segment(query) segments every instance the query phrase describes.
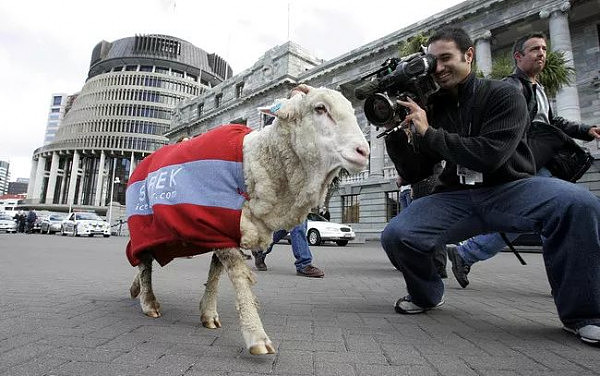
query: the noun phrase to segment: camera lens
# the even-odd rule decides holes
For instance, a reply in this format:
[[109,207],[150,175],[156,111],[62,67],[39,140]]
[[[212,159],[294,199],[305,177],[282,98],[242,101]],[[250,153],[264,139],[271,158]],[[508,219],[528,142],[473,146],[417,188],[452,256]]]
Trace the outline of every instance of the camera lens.
[[387,96],[381,93],[377,93],[365,99],[364,108],[365,116],[373,125],[382,126],[391,123],[394,118],[395,112],[395,106]]

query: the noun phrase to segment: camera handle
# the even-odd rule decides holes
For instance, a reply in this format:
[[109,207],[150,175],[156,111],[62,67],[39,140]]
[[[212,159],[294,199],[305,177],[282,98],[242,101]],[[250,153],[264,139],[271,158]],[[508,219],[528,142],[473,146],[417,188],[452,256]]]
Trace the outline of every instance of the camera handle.
[[412,144],[412,136],[416,130],[413,123],[409,122],[407,125],[405,121],[401,121],[397,126],[387,129],[383,132],[377,135],[376,138],[386,137],[392,133],[404,128],[408,128],[409,138],[408,142]]

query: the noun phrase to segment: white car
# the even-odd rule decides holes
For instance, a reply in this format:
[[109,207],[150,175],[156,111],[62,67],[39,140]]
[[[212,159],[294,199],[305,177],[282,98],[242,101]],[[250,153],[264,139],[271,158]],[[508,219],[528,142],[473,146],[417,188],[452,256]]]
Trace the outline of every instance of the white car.
[[53,213],[49,215],[42,218],[40,228],[40,233],[52,234],[61,231],[62,222],[64,221],[67,215],[64,213]]
[[325,241],[334,241],[339,246],[346,246],[348,242],[355,239],[356,235],[350,226],[329,221],[323,217],[317,214],[309,213],[307,219],[307,235],[308,243],[312,246],[320,245]]
[[86,235],[91,237],[95,235],[103,235],[105,238],[110,236],[110,224],[94,213],[86,212],[73,212],[64,220],[62,221],[61,228],[61,235],[65,236],[65,235],[70,234],[74,236]]
[[0,213],[0,231],[4,231],[8,233],[10,232],[15,233],[17,232],[17,224],[13,217],[7,214],[2,213],[1,215]]

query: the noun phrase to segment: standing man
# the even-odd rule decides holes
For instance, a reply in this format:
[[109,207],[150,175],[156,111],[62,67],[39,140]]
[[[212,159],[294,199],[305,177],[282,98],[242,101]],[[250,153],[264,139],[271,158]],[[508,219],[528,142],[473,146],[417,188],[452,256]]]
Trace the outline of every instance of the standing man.
[[565,330],[577,334],[585,343],[600,344],[600,283],[600,219],[600,201],[592,194],[576,185],[557,179],[534,177],[535,167],[532,154],[524,139],[529,123],[526,105],[518,89],[505,82],[476,78],[471,69],[474,53],[473,43],[463,29],[449,28],[437,32],[428,40],[428,50],[437,60],[434,77],[441,88],[438,96],[432,99],[427,112],[410,99],[397,102],[408,109],[407,122],[412,122],[417,132],[410,145],[405,132],[392,132],[386,139],[387,150],[400,176],[408,182],[415,182],[431,174],[433,166],[442,159],[446,161],[433,194],[417,200],[388,223],[380,239],[388,256],[402,266],[408,295],[397,300],[395,310],[402,314],[418,314],[443,305],[444,285],[434,266],[432,256],[437,248],[486,232],[536,232],[545,235],[543,255],[557,311]]
[[[293,254],[296,260],[295,265],[298,275],[309,277],[318,278],[324,277],[324,272],[317,267],[312,265],[312,256],[306,236],[307,228],[307,222],[306,219],[303,223],[295,227],[290,231],[291,245]],[[267,271],[267,266],[265,260],[267,254],[271,252],[273,246],[286,236],[288,230],[278,230],[273,235],[273,241],[269,246],[265,252],[259,251],[253,253],[255,260],[255,265],[259,271]]]
[[[513,46],[513,55],[516,67],[515,72],[504,80],[520,89],[525,97],[531,123],[528,132],[528,143],[534,155],[538,176],[551,176],[552,172],[546,167],[554,156],[562,149],[577,147],[571,138],[589,141],[600,138],[600,128],[579,123],[571,122],[553,114],[543,87],[538,80],[538,76],[545,66],[547,45],[545,34],[536,32],[524,36],[518,39]],[[499,233],[492,233],[474,237],[469,239],[458,246],[448,245],[447,250],[448,256],[453,265],[452,270],[459,284],[464,288],[469,284],[468,275],[472,264],[492,257],[503,250],[506,244]],[[508,233],[507,237],[511,242],[518,237],[519,233]]]

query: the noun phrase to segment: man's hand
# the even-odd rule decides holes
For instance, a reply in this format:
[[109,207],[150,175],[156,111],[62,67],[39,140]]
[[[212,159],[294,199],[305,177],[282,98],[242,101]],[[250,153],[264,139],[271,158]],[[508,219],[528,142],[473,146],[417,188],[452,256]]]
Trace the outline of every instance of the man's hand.
[[588,134],[596,139],[600,139],[600,127],[594,126],[593,127],[589,129]]
[[398,100],[397,103],[407,108],[409,112],[404,121],[407,125],[411,120],[415,127],[416,131],[420,136],[424,135],[429,126],[426,113],[420,106],[409,97],[406,102],[404,101]]

